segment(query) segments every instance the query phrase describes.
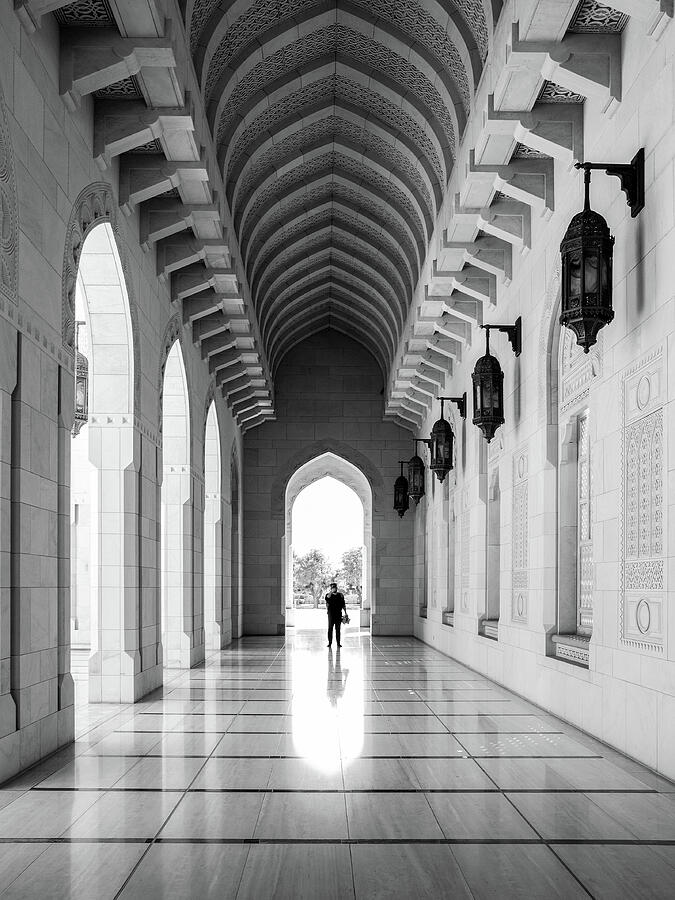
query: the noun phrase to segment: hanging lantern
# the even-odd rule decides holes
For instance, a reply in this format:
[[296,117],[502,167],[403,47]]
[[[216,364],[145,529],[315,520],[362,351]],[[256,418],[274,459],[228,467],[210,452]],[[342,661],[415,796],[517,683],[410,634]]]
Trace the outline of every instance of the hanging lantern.
[[481,429],[488,443],[492,440],[498,427],[504,423],[503,406],[503,372],[497,359],[489,353],[489,330],[486,334],[486,354],[477,361],[472,377],[474,400],[474,410],[473,423]]
[[569,225],[561,244],[562,264],[562,309],[559,321],[575,333],[578,345],[583,347],[585,354],[596,343],[599,330],[614,319],[612,304],[612,263],[614,239],[603,216],[591,209],[589,200],[590,170],[585,171],[585,202],[583,211],[574,216]]
[[85,323],[77,321],[76,326],[76,346],[75,350],[76,358],[75,374],[74,411],[74,419],[72,429],[73,436],[77,436],[83,425],[87,423],[88,419],[88,361],[86,356],[78,350],[77,334],[79,333],[79,326]]
[[398,516],[402,518],[409,507],[408,481],[403,472],[403,460],[399,463],[401,467],[400,476],[396,479],[394,487],[394,509],[398,512]]
[[513,348],[516,357],[520,355],[522,344],[522,323],[519,316],[514,325],[490,325],[482,326],[486,332],[486,354],[477,361],[472,375],[474,404],[473,423],[479,427],[488,443],[492,440],[498,427],[504,423],[504,413],[503,372],[497,358],[490,354],[489,341],[490,329],[506,333]]
[[454,398],[446,397],[441,397],[441,418],[433,425],[430,441],[430,454],[431,458],[430,467],[442,484],[447,473],[453,468],[454,446],[454,435],[450,423],[444,419],[444,401],[448,400],[455,403],[459,409],[460,416],[465,419],[466,413],[466,394],[461,397]]
[[[408,463],[408,493],[410,497],[416,505],[425,493],[425,466],[423,460],[415,453]],[[422,439],[414,439],[414,447],[420,441],[428,444],[429,441]]]
[[579,346],[583,347],[585,354],[596,342],[600,329],[613,320],[612,295],[612,269],[614,240],[604,217],[590,208],[590,188],[591,170],[600,169],[611,175],[619,177],[633,217],[644,207],[644,151],[640,149],[630,164],[578,163],[574,167],[584,169],[584,209],[571,220],[561,244],[562,268],[562,298],[560,323],[574,332]]

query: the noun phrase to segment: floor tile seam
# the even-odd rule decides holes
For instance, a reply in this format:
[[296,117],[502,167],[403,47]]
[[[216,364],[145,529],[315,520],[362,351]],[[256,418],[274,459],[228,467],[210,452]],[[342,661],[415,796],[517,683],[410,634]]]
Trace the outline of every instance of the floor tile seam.
[[[189,785],[185,790],[175,792],[181,794],[177,801],[173,806],[163,821],[156,833],[132,868],[117,892],[114,896],[114,900],[120,897],[127,885],[146,857],[159,836],[175,812],[193,784],[203,770],[210,756],[203,758],[204,762],[198,769]],[[172,793],[167,790],[160,790],[159,793]],[[143,760],[139,760],[137,765]],[[193,757],[198,759],[202,757]]]
[[[614,794],[634,796],[644,794],[648,796],[661,796],[656,790],[626,789],[529,788],[481,788],[473,787],[427,788],[383,788],[379,787],[369,788],[269,788],[269,779],[266,786],[247,788],[230,787],[214,788],[190,787],[186,788],[174,787],[151,788],[147,787],[114,787],[71,786],[45,787],[37,786],[27,789],[20,793],[46,793],[65,792],[120,793],[124,792],[145,793],[254,793],[265,792],[288,793],[367,793],[373,794],[386,793],[472,793],[537,794],[555,795],[560,794],[588,795],[588,800],[594,795]],[[405,758],[379,757],[374,759],[397,759],[402,762],[407,762]],[[265,759],[265,757],[255,757],[247,759]],[[6,810],[12,805],[8,804]]]
[[[519,694],[514,690],[503,685],[493,679],[486,679],[488,683],[493,684],[507,692],[513,697],[525,703],[536,710],[529,715],[543,716],[554,719],[571,729],[577,734],[601,746],[612,754],[619,753],[619,758],[636,762],[610,745],[593,736],[588,734],[573,723],[535,703],[531,700]],[[638,763],[643,768],[647,770],[651,775],[669,781],[666,777],[657,771]],[[464,663],[460,663],[464,669],[474,675],[485,678],[481,673]],[[573,735],[567,735],[573,740],[578,739]],[[433,650],[434,654],[442,651]],[[419,642],[419,637],[414,639]],[[612,762],[608,757],[602,757],[607,759]]]
[[343,844],[366,845],[467,845],[482,846],[486,845],[537,846],[578,846],[675,847],[675,841],[658,839],[606,839],[554,838],[548,839],[526,838],[447,838],[386,838],[382,837],[362,838],[309,838],[250,837],[246,838],[226,837],[130,837],[61,837],[38,837],[0,838],[0,845],[25,845],[37,844],[58,845],[83,844],[93,845],[102,844],[135,844],[151,846],[157,844],[204,844],[233,845],[251,844],[310,845],[319,844],[338,845]]

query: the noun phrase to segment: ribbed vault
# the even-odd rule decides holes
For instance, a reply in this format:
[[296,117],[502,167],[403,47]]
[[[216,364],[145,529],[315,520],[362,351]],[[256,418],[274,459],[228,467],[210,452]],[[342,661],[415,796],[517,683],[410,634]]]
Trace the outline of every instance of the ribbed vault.
[[488,41],[502,0],[186,0],[186,26],[225,185],[226,196],[272,372],[293,344],[329,326],[357,339],[373,353],[386,376],[393,361],[488,48]]

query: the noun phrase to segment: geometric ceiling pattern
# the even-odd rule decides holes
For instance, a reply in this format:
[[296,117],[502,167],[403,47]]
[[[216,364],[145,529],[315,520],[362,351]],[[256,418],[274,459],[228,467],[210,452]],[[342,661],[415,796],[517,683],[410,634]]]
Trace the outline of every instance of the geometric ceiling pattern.
[[224,182],[225,193],[271,373],[286,353],[298,341],[329,326],[340,330],[364,344],[378,360],[386,376],[392,364],[487,53],[489,37],[502,0],[187,0],[184,6],[186,32]]

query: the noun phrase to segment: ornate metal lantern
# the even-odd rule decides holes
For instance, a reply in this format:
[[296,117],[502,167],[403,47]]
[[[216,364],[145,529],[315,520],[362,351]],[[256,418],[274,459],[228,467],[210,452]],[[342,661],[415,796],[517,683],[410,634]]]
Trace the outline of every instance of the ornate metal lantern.
[[575,333],[578,345],[587,353],[596,342],[600,329],[613,320],[612,295],[612,267],[614,239],[604,217],[590,208],[590,188],[591,170],[600,169],[621,179],[621,187],[626,193],[632,216],[636,216],[644,205],[644,152],[640,149],[629,165],[613,164],[577,163],[576,168],[584,168],[585,201],[583,210],[572,218],[561,244],[562,268],[562,306],[559,322]]
[[[408,462],[408,493],[410,497],[416,505],[425,493],[425,466],[422,458],[415,453]],[[421,441],[426,444],[431,443],[425,439],[413,439],[415,448],[417,443]]]
[[457,404],[461,417],[466,418],[466,393],[462,397],[452,398],[441,397],[441,418],[433,425],[430,441],[430,452],[431,458],[430,467],[442,484],[446,475],[453,467],[454,434],[450,423],[444,419],[444,401],[448,400]]
[[474,409],[473,423],[479,427],[488,443],[492,440],[498,427],[504,423],[504,411],[503,372],[497,358],[490,354],[489,341],[490,330],[496,330],[506,333],[517,357],[521,354],[522,330],[521,318],[519,316],[514,325],[486,325],[482,326],[486,331],[486,354],[478,360],[472,375],[473,387]]
[[76,345],[75,349],[76,363],[75,369],[74,418],[72,429],[72,433],[74,436],[78,435],[83,425],[87,423],[88,417],[88,358],[78,350],[78,342],[79,326],[86,323],[79,321],[76,324]]
[[398,516],[402,518],[409,507],[408,482],[407,478],[403,475],[403,461],[400,461],[401,470],[400,475],[395,481],[394,490],[394,509],[398,512]]

